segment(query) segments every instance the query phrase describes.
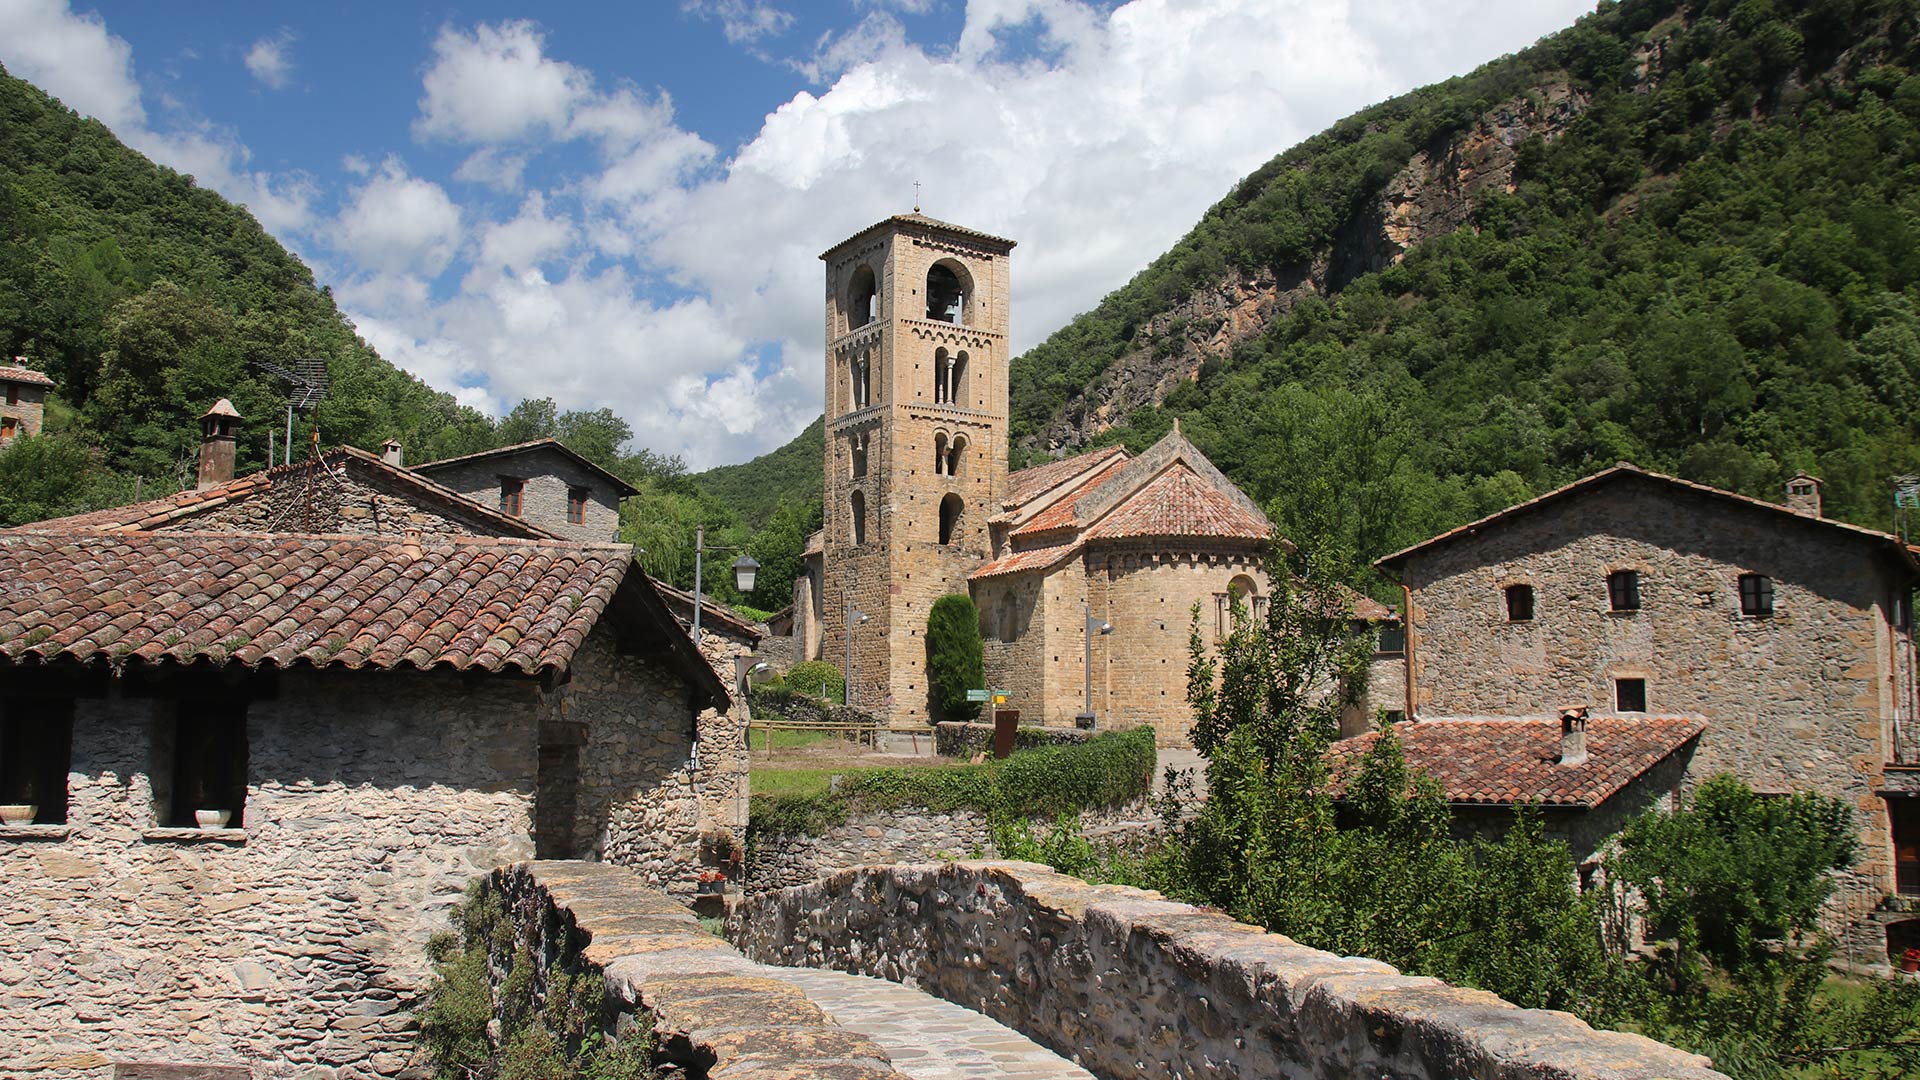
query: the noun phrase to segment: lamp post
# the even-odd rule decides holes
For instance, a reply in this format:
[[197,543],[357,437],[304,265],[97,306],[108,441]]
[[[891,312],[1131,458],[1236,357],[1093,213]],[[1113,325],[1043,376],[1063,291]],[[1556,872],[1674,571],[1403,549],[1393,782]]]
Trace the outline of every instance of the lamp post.
[[[693,595],[693,612],[691,636],[697,647],[702,640],[701,617],[703,601],[704,524],[696,527],[696,568]],[[741,555],[733,564],[737,589],[742,593],[752,592],[759,564],[743,551]],[[716,547],[716,551],[734,551],[743,549],[730,547]]]
[[1085,706],[1082,713],[1076,717],[1076,726],[1091,730],[1096,726],[1096,717],[1092,705],[1091,646],[1093,636],[1111,634],[1113,630],[1111,623],[1092,617],[1089,603],[1084,603],[1083,607],[1085,638]]
[[846,663],[843,673],[843,706],[851,706],[851,689],[853,682],[853,635],[854,627],[870,621],[871,616],[856,609],[849,590],[846,600]]

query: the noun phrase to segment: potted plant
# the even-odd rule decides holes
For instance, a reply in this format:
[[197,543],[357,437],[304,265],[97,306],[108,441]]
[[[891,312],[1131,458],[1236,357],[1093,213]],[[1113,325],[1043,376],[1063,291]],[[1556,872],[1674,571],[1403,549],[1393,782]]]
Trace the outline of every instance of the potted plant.
[[697,893],[703,895],[719,894],[723,891],[726,880],[726,874],[716,869],[708,869],[700,871],[697,877]]
[[1920,973],[1920,947],[1909,947],[1903,953],[1900,962],[1900,970],[1904,973]]
[[16,795],[21,801],[13,804],[0,804],[0,824],[11,827],[32,824],[38,812],[33,781],[29,778]]
[[219,829],[227,827],[231,817],[231,811],[224,809],[196,809],[195,814],[196,825],[201,829]]

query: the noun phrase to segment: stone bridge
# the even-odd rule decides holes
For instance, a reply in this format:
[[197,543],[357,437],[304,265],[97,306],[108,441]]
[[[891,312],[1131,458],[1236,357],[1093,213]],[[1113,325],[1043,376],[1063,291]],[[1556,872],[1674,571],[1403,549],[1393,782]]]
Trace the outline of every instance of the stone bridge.
[[1598,1031],[1565,1013],[1520,1009],[1490,994],[1400,974],[1386,964],[1313,950],[1213,913],[1119,886],[1093,886],[1031,863],[969,862],[847,869],[814,883],[749,897],[729,917],[728,933],[739,949],[705,932],[686,909],[615,865],[534,861],[500,869],[490,881],[548,962],[595,968],[626,1009],[651,1013],[661,1049],[691,1076],[743,1078],[1015,1078],[1240,1077],[1537,1080],[1725,1080],[1705,1059],[1632,1034]]

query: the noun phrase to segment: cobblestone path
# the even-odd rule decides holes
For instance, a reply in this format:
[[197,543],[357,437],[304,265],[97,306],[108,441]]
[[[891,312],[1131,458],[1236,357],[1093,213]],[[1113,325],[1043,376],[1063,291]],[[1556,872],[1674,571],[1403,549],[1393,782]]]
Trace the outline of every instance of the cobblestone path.
[[1011,1029],[979,1013],[889,981],[828,970],[766,966],[760,974],[792,982],[845,1027],[874,1039],[888,1052],[896,1069],[918,1080],[968,1080],[980,1077],[1002,1077],[1014,1080],[1092,1080],[1092,1074]]

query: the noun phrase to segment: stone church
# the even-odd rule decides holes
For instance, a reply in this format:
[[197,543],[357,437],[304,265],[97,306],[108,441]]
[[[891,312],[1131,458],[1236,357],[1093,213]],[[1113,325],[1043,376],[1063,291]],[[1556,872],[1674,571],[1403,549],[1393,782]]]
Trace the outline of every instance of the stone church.
[[1261,510],[1176,430],[1137,457],[1115,446],[1009,473],[1010,254],[1015,242],[913,213],[886,218],[825,252],[825,526],[808,547],[806,574],[796,583],[795,624],[799,655],[849,667],[850,702],[893,722],[930,720],[924,636],[930,606],[943,594],[970,594],[980,610],[989,682],[1028,723],[1094,726],[1155,724],[1165,742],[1184,742],[1191,715],[1185,701],[1189,609],[1198,602],[1209,636],[1223,628],[1235,593],[1258,610],[1267,591],[1261,556],[1275,534]]

